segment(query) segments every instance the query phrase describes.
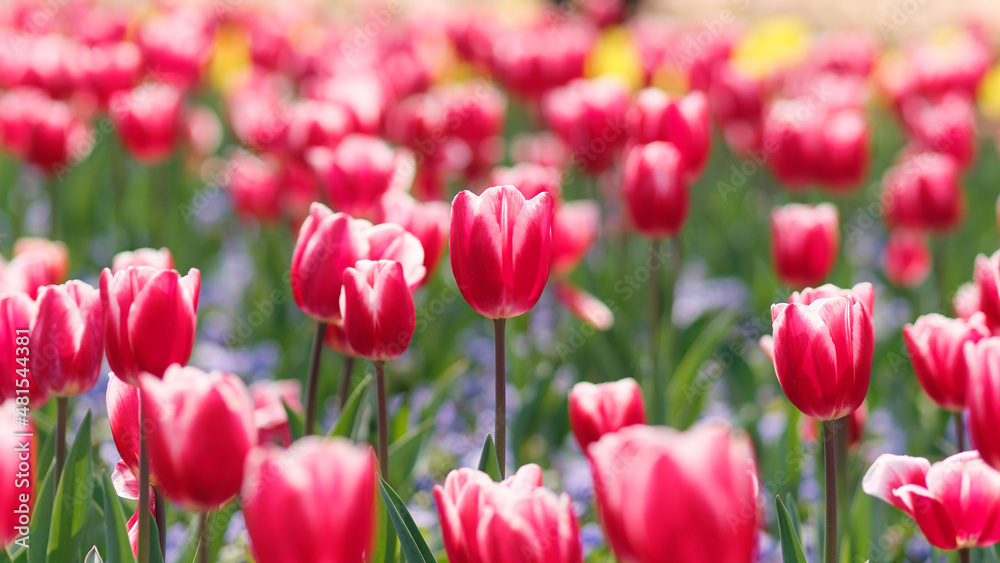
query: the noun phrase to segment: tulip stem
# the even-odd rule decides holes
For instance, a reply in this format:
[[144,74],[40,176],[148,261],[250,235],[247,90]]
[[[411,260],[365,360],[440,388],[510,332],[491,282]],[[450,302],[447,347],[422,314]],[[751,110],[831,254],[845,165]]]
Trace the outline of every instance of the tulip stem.
[[505,478],[506,430],[506,380],[505,357],[505,318],[494,319],[495,359],[495,448],[500,471],[501,479]]
[[309,368],[307,380],[306,401],[306,410],[304,426],[304,435],[312,435],[314,432],[318,397],[319,377],[319,371],[324,337],[327,326],[326,322],[318,321],[316,324],[316,330],[312,348]]
[[55,475],[57,483],[64,467],[67,454],[66,441],[66,428],[68,421],[68,398],[64,397],[58,397],[56,401],[57,405],[56,437],[55,452]]
[[650,351],[652,394],[650,403],[651,421],[655,424],[660,424],[666,422],[663,413],[663,400],[665,393],[658,367],[658,352],[660,336],[660,327],[662,319],[662,291],[661,272],[663,265],[655,262],[658,246],[662,242],[658,239],[653,239],[650,244],[649,277],[648,283],[649,295],[648,294],[650,317]]
[[[377,407],[377,425],[379,472],[382,479],[389,483],[389,465],[387,401],[386,397],[385,366],[385,361],[374,361],[376,377]],[[387,524],[385,550],[386,554],[385,561],[390,562],[395,560],[396,537],[392,525]]]
[[50,209],[50,236],[52,240],[57,240],[61,237],[60,223],[62,218],[59,210],[58,183],[57,177],[54,173],[53,175],[47,175],[44,181],[48,193]]
[[825,516],[825,563],[837,563],[837,487],[836,478],[837,470],[836,465],[837,421],[823,421],[822,426],[823,427],[825,496],[826,509]]
[[965,451],[965,432],[962,412],[955,412],[954,418],[956,429],[958,453]]
[[138,544],[137,548],[138,558],[138,563],[148,563],[150,557],[149,502],[149,461],[146,424],[142,404],[142,392],[141,388],[138,392],[139,397],[138,412],[139,416],[140,438],[138,510],[139,517],[138,522]]
[[165,561],[166,549],[166,507],[165,498],[162,492],[154,486],[153,490],[154,494],[155,518],[158,532],[161,555]]
[[339,396],[341,411],[345,407],[351,390],[351,381],[355,360],[354,356],[345,356],[342,369],[339,390]]
[[199,542],[198,547],[199,563],[208,563],[209,559],[210,543],[208,535],[208,512],[201,512],[199,515]]
[[970,553],[971,553],[969,548],[963,548],[959,550],[959,557],[961,563],[970,563]]

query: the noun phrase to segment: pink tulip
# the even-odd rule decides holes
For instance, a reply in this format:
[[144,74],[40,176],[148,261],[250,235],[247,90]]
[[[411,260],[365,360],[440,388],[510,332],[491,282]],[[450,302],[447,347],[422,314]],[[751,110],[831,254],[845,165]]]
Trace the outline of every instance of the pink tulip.
[[182,92],[176,88],[166,85],[154,85],[144,84],[131,91],[121,91],[113,95],[110,102],[110,112],[112,120],[124,145],[136,160],[144,164],[152,164],[165,160],[177,146],[181,133]]
[[253,418],[254,406],[248,390],[238,376],[217,372],[206,373],[198,369],[174,364],[161,378],[146,374],[140,377],[142,414],[149,429],[147,434],[150,456],[150,469],[160,490],[171,500],[193,510],[205,511],[217,508],[239,493],[242,484],[246,457],[257,442],[257,430]]
[[212,47],[214,18],[207,10],[191,6],[145,19],[137,32],[136,41],[142,50],[145,63],[148,68],[155,69],[157,80],[172,84],[182,89],[189,89],[199,82],[202,66],[206,64],[213,51]]
[[763,140],[763,130],[765,86],[761,80],[746,74],[728,61],[719,64],[708,87],[710,106],[716,119],[720,124],[727,143],[737,155],[744,157],[762,148]]
[[874,314],[875,290],[873,284],[866,282],[860,282],[851,288],[843,289],[831,284],[827,284],[814,288],[807,288],[794,292],[789,296],[788,303],[795,303],[805,305],[809,305],[824,298],[852,296],[866,307],[870,315]]
[[262,446],[253,450],[247,458],[245,469],[246,475],[241,495],[242,507],[255,558],[260,563],[298,563],[308,561],[350,562],[371,560],[375,528],[376,476],[374,455],[369,447],[356,446],[344,439],[321,440],[315,437],[307,437],[297,441],[288,451],[272,446]]
[[287,448],[292,442],[292,435],[285,406],[286,405],[295,412],[302,413],[303,409],[300,400],[302,393],[300,381],[288,379],[275,381],[269,380],[262,381],[252,384],[249,389],[254,402],[254,418],[258,433],[257,441],[261,444],[276,443]]
[[22,291],[35,300],[40,288],[49,285],[57,285],[66,281],[69,263],[68,251],[64,243],[38,238],[21,238],[14,245],[14,257],[0,272],[0,286],[6,286],[6,291]]
[[191,108],[184,112],[182,116],[182,124],[181,139],[188,145],[190,158],[194,156],[195,162],[213,156],[222,144],[225,131],[218,115],[208,107],[199,105]]
[[578,523],[568,494],[557,495],[542,486],[542,472],[536,464],[521,466],[515,475],[500,483],[495,482],[485,473],[467,468],[453,470],[447,476],[444,485],[434,486],[434,494],[446,552],[451,563],[525,563],[541,561],[549,563],[581,563],[582,557]]
[[578,443],[583,451],[587,452],[590,445],[605,435],[635,424],[646,424],[646,414],[641,389],[633,378],[626,378],[619,381],[603,383],[597,385],[587,382],[578,383],[570,389],[568,402],[570,425]]
[[547,192],[528,200],[513,186],[498,186],[487,189],[480,197],[468,191],[460,192],[453,201],[450,237],[452,269],[459,289],[465,299],[479,314],[492,319],[516,317],[530,310],[540,298],[549,274],[551,257],[553,200]]
[[159,249],[147,248],[142,248],[132,251],[124,251],[117,254],[113,258],[111,270],[114,273],[125,270],[130,266],[137,267],[146,266],[162,270],[167,270],[174,269],[174,263],[172,254],[168,248],[163,247]]
[[816,286],[824,281],[832,269],[836,260],[839,247],[839,215],[836,207],[828,202],[814,206],[799,204],[789,204],[773,210],[771,216],[771,238],[772,258],[775,271],[782,282],[793,287]]
[[287,152],[289,128],[293,118],[293,112],[278,94],[270,91],[267,86],[256,86],[234,94],[229,100],[229,120],[236,138],[246,147],[255,152],[266,152],[278,155]]
[[450,226],[450,208],[446,202],[435,201],[419,202],[404,192],[397,190],[391,190],[382,199],[377,222],[398,224],[418,239],[424,252],[424,264],[425,273],[424,282],[428,281],[438,265],[447,245]]
[[932,257],[924,235],[918,232],[903,229],[892,231],[885,247],[883,261],[886,276],[892,284],[898,287],[916,287],[923,283],[929,274],[932,266]]
[[638,144],[646,144],[657,141],[664,141],[673,144],[681,154],[683,166],[687,172],[687,181],[693,181],[701,174],[707,161],[711,138],[711,129],[709,109],[707,96],[703,92],[694,91],[681,98],[673,98],[664,91],[654,88],[647,88],[636,93],[628,115],[628,129],[630,142]]
[[192,352],[197,321],[196,316],[201,279],[199,270],[192,269],[183,278],[176,270],[160,270],[147,266],[131,267],[113,274],[107,268],[102,272],[100,287],[104,316],[106,356],[111,370],[130,385],[137,385],[140,373],[145,372],[161,378],[169,365],[186,363]]
[[970,367],[963,352],[966,342],[975,343],[991,335],[980,312],[969,320],[949,319],[936,313],[920,316],[914,324],[908,324],[903,327],[903,339],[912,362],[914,372],[921,386],[930,398],[943,409],[959,413],[967,406],[967,391],[970,387],[969,380]]
[[587,453],[594,479],[594,491],[600,521],[612,552],[623,563],[650,563],[668,560],[692,563],[750,563],[754,561],[757,532],[757,470],[751,443],[746,437],[723,426],[701,426],[686,432],[678,432],[668,428],[636,425],[605,435],[587,449]]
[[404,279],[411,290],[415,289],[425,278],[427,272],[424,265],[425,255],[420,240],[414,235],[408,232],[400,225],[388,223],[366,227],[362,234],[369,244],[369,252],[367,258],[374,261],[386,260],[395,261],[401,263]]
[[99,104],[103,107],[108,106],[112,97],[116,92],[132,90],[140,76],[140,70],[142,63],[142,53],[134,43],[122,41],[90,47],[87,59],[87,71],[89,78],[89,86],[96,96]]
[[399,262],[388,260],[362,260],[344,270],[343,291],[341,297],[341,309],[344,321],[344,328],[352,349],[360,356],[376,361],[386,361],[397,357],[405,351],[409,344],[415,329],[415,311],[412,296],[403,274],[403,268]]
[[[0,400],[0,458],[0,477],[5,485],[0,490],[0,550],[20,536],[28,540],[28,527],[31,523],[36,475],[35,459],[38,445],[30,435],[34,432],[34,427],[29,418],[24,425],[19,422],[15,402],[11,400],[5,401]],[[25,437],[16,436],[15,433],[26,433]],[[32,403],[31,408],[38,407]]]
[[324,184],[326,196],[333,209],[357,217],[373,219],[379,201],[389,188],[396,168],[396,157],[391,148],[381,140],[375,137],[352,134],[347,136],[332,150],[324,148],[313,148],[307,154],[307,159]]
[[288,143],[291,150],[298,154],[304,154],[309,148],[320,147],[333,150],[351,131],[351,117],[346,109],[336,103],[319,100],[306,100],[296,104],[291,111],[292,117],[288,131]]
[[584,257],[597,240],[601,226],[601,209],[597,202],[590,200],[581,200],[566,203],[558,207],[554,213],[552,227],[552,273],[558,276],[565,275],[572,271]]
[[874,332],[871,315],[866,306],[852,295],[820,299],[808,305],[783,303],[772,305],[774,363],[779,383],[791,403],[806,415],[821,421],[836,420],[854,411],[860,406],[868,391],[874,347]]
[[625,204],[634,227],[643,235],[656,238],[671,237],[678,233],[686,221],[690,203],[689,191],[682,156],[675,146],[669,143],[658,141],[644,145],[637,145],[631,149],[625,162],[622,189]]
[[974,106],[971,100],[962,95],[951,93],[935,103],[931,103],[926,100],[911,100],[904,104],[902,113],[905,123],[919,150],[941,153],[951,156],[960,168],[967,168],[975,158],[979,140],[976,135]]
[[[23,371],[17,371],[27,368],[28,394],[29,405],[33,408],[40,408],[48,399],[45,389],[37,383],[29,365],[25,365],[17,360],[25,357],[23,347],[17,344],[17,337],[30,336],[30,330],[36,316],[37,304],[23,292],[0,292],[0,371],[0,403],[5,399],[13,399],[18,396],[17,389],[23,389]],[[30,363],[30,346],[28,353]]]
[[504,48],[494,48],[490,62],[498,78],[512,94],[534,102],[551,90],[583,76],[586,58],[591,51],[597,38],[596,30],[589,24],[582,24],[571,20],[555,25],[511,30],[504,33]]
[[50,397],[72,397],[86,393],[96,384],[104,354],[103,315],[100,292],[86,283],[74,280],[59,286],[46,286],[39,291],[37,302],[37,312],[31,329],[31,370],[35,380]]
[[606,79],[576,80],[549,93],[542,102],[542,110],[546,121],[552,129],[574,153],[573,163],[587,174],[599,174],[612,166],[625,144],[626,139],[625,124],[629,103],[628,93],[624,86],[615,80]]
[[964,319],[968,319],[980,311],[980,290],[975,282],[966,282],[959,287],[956,291],[952,301],[952,307],[957,317]]
[[324,345],[329,348],[346,357],[358,358],[358,354],[351,346],[343,324],[343,318],[341,320],[329,323],[324,334]]
[[65,102],[52,100],[42,93],[34,90],[21,88],[7,92],[0,100],[0,136],[5,147],[17,157],[39,167],[48,175],[60,173],[89,154],[90,149],[88,127]]
[[986,318],[986,323],[995,334],[1000,330],[1000,250],[987,258],[985,255],[979,254],[976,259],[973,278],[978,290],[978,297],[977,304],[978,310],[983,312]]
[[882,196],[886,211],[885,220],[889,226],[928,231],[946,231],[956,228],[961,222],[965,213],[965,199],[960,176],[961,172],[955,161],[948,155],[937,153],[916,153],[909,156],[885,173],[882,185]]
[[120,496],[133,497],[121,494],[134,485],[134,498],[138,498],[138,480],[140,444],[139,408],[139,389],[127,383],[112,372],[109,376],[106,398],[108,416],[114,443],[122,460],[118,465],[112,477]]
[[965,343],[964,360],[968,367],[970,391],[967,395],[967,406],[969,410],[969,424],[972,440],[984,460],[995,469],[1000,470],[1000,435],[997,430],[1000,419],[1000,339],[993,337],[982,339],[977,344]]
[[1000,473],[987,466],[976,452],[963,452],[933,464],[923,458],[885,454],[876,459],[863,479],[862,487],[865,492],[898,508],[914,519],[930,545],[945,550],[989,546],[1000,541]]
[[490,186],[505,185],[511,185],[518,189],[526,199],[531,199],[540,193],[546,192],[551,195],[557,207],[562,200],[562,174],[558,169],[527,162],[518,164],[511,167],[497,167],[490,174],[489,182]]
[[[503,128],[506,111],[506,98],[500,90],[481,82],[470,82],[445,87],[439,91],[444,101],[444,112],[445,124],[450,135],[461,141],[470,155],[465,169],[466,179],[478,178],[499,160],[503,155]],[[491,185],[503,185],[511,182],[491,182]]]

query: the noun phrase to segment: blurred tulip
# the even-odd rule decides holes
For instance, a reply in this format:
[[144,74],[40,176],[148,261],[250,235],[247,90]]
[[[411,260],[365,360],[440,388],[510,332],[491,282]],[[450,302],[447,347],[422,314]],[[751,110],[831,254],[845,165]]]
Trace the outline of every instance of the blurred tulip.
[[89,86],[96,96],[99,104],[103,107],[108,106],[115,92],[132,90],[140,77],[140,68],[142,64],[142,53],[134,43],[122,41],[108,44],[93,46],[89,51],[87,72],[89,77]]
[[976,452],[963,452],[931,465],[927,459],[889,454],[884,454],[875,460],[863,479],[862,488],[868,494],[884,501],[901,510],[914,519],[928,542],[936,548],[946,550],[990,546],[1000,540],[1000,473],[989,468]]
[[556,25],[512,30],[504,34],[505,41],[494,44],[491,63],[496,76],[511,93],[519,97],[533,101],[540,99],[546,92],[583,76],[585,61],[597,40],[597,32],[590,24],[585,25],[571,20]]
[[619,560],[628,563],[652,563],[664,560],[664,554],[670,554],[671,559],[691,563],[750,563],[754,561],[757,532],[757,471],[750,439],[723,426],[700,426],[684,433],[668,428],[636,425],[605,435],[587,449],[587,453],[594,480],[594,492],[600,521],[611,550]]
[[126,251],[120,252],[114,256],[111,269],[112,273],[116,273],[125,270],[130,266],[136,267],[145,266],[151,267],[162,270],[167,270],[174,269],[174,263],[172,254],[169,249],[164,247],[159,249],[147,248],[142,248],[132,251]]
[[[34,427],[30,419],[20,421],[14,400],[0,401],[0,460],[0,479],[3,479],[4,486],[0,491],[0,551],[16,539],[23,536],[24,546],[29,544],[29,526],[31,522],[36,476],[36,443],[33,437]],[[32,409],[40,405],[31,404]],[[17,436],[24,432],[25,437]]]
[[290,148],[297,153],[302,153],[313,147],[322,147],[333,150],[351,130],[351,117],[347,111],[337,103],[319,100],[307,100],[297,103],[292,110],[292,119],[289,125],[288,140]]
[[[289,450],[282,450],[274,446],[262,446],[253,450],[247,458],[241,503],[255,559],[260,563],[297,563],[307,561],[352,562],[369,560],[374,548],[376,483],[375,459],[370,447],[357,446],[344,439],[321,440],[315,437],[306,437],[295,442]],[[295,537],[297,541],[289,542],[288,537]]]
[[343,323],[343,319],[328,323],[324,336],[324,345],[329,348],[346,357],[357,358],[358,354],[350,345]]
[[18,354],[18,348],[24,348],[17,345],[17,336],[30,336],[30,330],[34,322],[38,306],[32,299],[22,292],[0,292],[0,355],[0,402],[6,399],[13,399],[18,396],[17,389],[23,388],[24,372],[17,371],[27,367],[28,395],[29,404],[33,408],[40,408],[48,399],[45,388],[37,384],[31,368],[20,363],[18,359],[25,357],[23,353]]
[[930,97],[944,96],[951,91],[973,99],[979,84],[990,65],[993,57],[990,44],[971,29],[948,29],[930,39],[916,43],[907,53],[911,64],[910,71],[918,93]]
[[0,135],[6,148],[19,158],[39,167],[47,174],[56,174],[82,160],[88,155],[91,147],[87,125],[71,109],[66,103],[52,100],[40,92],[30,89],[10,90],[0,98]]
[[975,282],[966,282],[957,289],[952,300],[952,307],[957,317],[964,319],[970,319],[975,313],[980,312],[980,292],[979,288]]
[[143,423],[149,425],[148,437],[151,472],[159,489],[171,500],[191,510],[205,511],[217,508],[239,493],[244,475],[244,461],[257,442],[257,430],[253,419],[254,406],[247,388],[237,376],[216,371],[209,373],[175,364],[168,368],[161,379],[148,374],[142,374],[140,400]]
[[972,440],[984,460],[995,469],[1000,470],[1000,436],[997,432],[1000,422],[1000,339],[991,336],[973,344],[970,339],[964,346],[964,361],[968,368],[970,391],[967,396],[967,406],[969,410],[969,424]]
[[356,220],[343,213],[334,213],[323,204],[315,203],[310,207],[310,214],[303,224],[297,240],[292,260],[290,277],[293,296],[300,309],[320,322],[329,322],[339,319],[341,315],[339,300],[343,281],[343,271],[352,266],[359,260],[368,258],[371,246],[362,231],[368,225],[367,221]]
[[57,285],[66,281],[69,265],[68,251],[64,243],[40,238],[21,238],[15,242],[14,257],[0,272],[0,281],[7,291],[20,291],[28,294],[31,299],[36,299],[39,289],[48,285]]
[[412,295],[404,278],[402,265],[398,262],[389,260],[362,260],[344,271],[344,288],[341,297],[341,309],[344,321],[344,328],[352,349],[359,355],[373,361],[386,361],[397,357],[405,351],[409,344],[415,329],[415,312]]
[[97,382],[104,353],[103,338],[103,316],[100,291],[83,282],[74,280],[62,285],[46,286],[39,291],[37,302],[37,312],[31,329],[31,371],[36,383],[51,397],[71,397],[83,394],[91,390]]
[[271,380],[260,381],[253,384],[249,388],[254,404],[254,419],[257,429],[257,440],[259,444],[275,443],[284,447],[290,446],[293,439],[285,405],[294,412],[302,414],[303,409],[300,399],[302,392],[301,383],[297,380],[288,379],[275,381]]
[[920,316],[914,324],[908,324],[903,327],[903,338],[917,379],[924,391],[942,409],[957,412],[964,410],[967,404],[967,391],[970,387],[969,380],[969,366],[963,351],[966,343],[975,343],[990,336],[982,314],[975,315],[970,320],[950,319],[935,313]]
[[495,319],[516,317],[530,310],[540,298],[549,274],[551,261],[553,200],[549,193],[542,193],[528,201],[514,186],[498,186],[487,189],[479,197],[468,191],[460,192],[453,201],[450,238],[452,268],[459,290],[472,308],[485,317]]
[[569,393],[568,404],[570,425],[583,453],[588,451],[588,446],[605,435],[635,424],[646,424],[646,416],[641,389],[633,378],[626,378],[621,380],[594,385],[588,382],[580,382],[573,386]]
[[[469,82],[443,88],[440,93],[444,100],[444,118],[449,134],[462,141],[468,149],[470,156],[466,171],[466,178],[477,178],[497,162],[502,155],[504,118],[506,113],[506,98],[501,91],[485,82]],[[491,185],[502,185],[510,182],[491,183]]]
[[267,158],[260,158],[244,151],[236,151],[229,161],[227,166],[232,172],[225,187],[233,201],[233,205],[241,219],[248,221],[254,220],[266,223],[276,221],[282,214],[282,179],[281,170],[278,164]]
[[615,79],[604,78],[591,80],[577,80],[548,94],[543,101],[542,109],[545,120],[551,128],[573,152],[573,164],[586,173],[596,175],[610,168],[626,143],[626,116],[629,105],[628,90]]
[[24,58],[24,72],[20,80],[21,85],[40,88],[54,99],[68,99],[86,83],[86,49],[73,38],[62,34],[52,33],[28,39],[22,47],[27,49],[21,54]]
[[556,280],[556,299],[574,315],[583,322],[597,330],[605,331],[610,329],[614,323],[614,315],[610,308],[601,300],[564,280]]
[[890,235],[885,247],[883,257],[883,263],[886,276],[892,284],[898,287],[916,287],[923,283],[929,274],[932,266],[932,257],[925,238],[921,233],[907,230],[895,230]]
[[597,202],[589,200],[566,202],[554,211],[552,226],[552,273],[558,276],[565,275],[572,271],[584,257],[597,240],[601,226],[601,209]]
[[958,94],[950,94],[934,104],[922,99],[908,101],[903,107],[902,113],[906,127],[914,140],[917,150],[940,153],[951,156],[960,168],[967,168],[974,160],[979,141],[976,134],[974,106],[970,100]]
[[704,92],[694,91],[681,98],[673,98],[663,91],[655,88],[647,88],[636,93],[628,115],[628,127],[629,141],[638,144],[646,144],[656,141],[664,141],[673,144],[681,154],[683,166],[687,172],[686,181],[694,181],[703,171],[709,154],[711,137],[711,129],[708,100]]
[[[973,279],[978,289],[978,298],[975,302],[978,310],[984,313],[987,325],[995,334],[1000,332],[1000,250],[988,257],[981,254],[976,257]],[[956,299],[960,296],[956,293]]]
[[352,120],[350,129],[359,133],[377,134],[382,123],[390,95],[381,79],[373,73],[360,73],[334,77],[322,82],[313,88],[312,97],[337,103],[348,112]]
[[542,474],[539,466],[530,464],[521,467],[516,474],[500,483],[496,483],[485,473],[468,468],[453,470],[447,476],[444,484],[435,486],[434,493],[446,553],[452,563],[526,563],[540,561],[555,563],[581,563],[582,557],[578,524],[570,497],[566,494],[558,495],[542,486]]
[[776,274],[782,282],[793,287],[816,286],[823,282],[835,264],[839,248],[839,215],[836,207],[828,202],[814,206],[799,204],[790,204],[774,209],[771,215],[771,238],[772,260]]
[[104,319],[106,356],[111,370],[130,385],[137,385],[140,373],[145,372],[161,378],[170,364],[185,364],[191,355],[197,322],[196,315],[201,282],[200,270],[192,269],[183,278],[176,270],[161,270],[147,266],[131,267],[113,274],[107,268],[101,273],[100,288]]
[[736,154],[742,157],[760,148],[763,142],[764,86],[761,81],[736,68],[734,64],[727,62],[720,65],[714,78],[708,88],[709,102],[716,120],[721,125],[726,142]]
[[557,169],[527,162],[517,164],[511,167],[500,167],[494,168],[489,177],[490,186],[511,185],[518,189],[526,199],[531,199],[540,193],[546,192],[551,195],[555,206],[558,206],[562,198],[562,173]]
[[885,173],[882,185],[882,197],[886,210],[885,221],[889,226],[927,231],[946,231],[956,228],[961,222],[965,213],[965,197],[960,181],[960,171],[954,160],[947,155],[936,153],[917,153],[909,156]]
[[199,158],[205,158],[214,155],[222,144],[225,131],[218,115],[210,108],[203,106],[195,106],[183,114],[183,139],[189,146],[192,154]]
[[117,92],[112,97],[110,103],[110,112],[112,120],[124,145],[136,160],[147,165],[159,162],[167,158],[175,149],[180,138],[182,99],[181,91],[169,85],[152,85],[144,84],[134,90]]
[[678,233],[686,221],[690,204],[689,191],[685,176],[682,156],[675,146],[669,143],[659,141],[644,145],[638,145],[630,150],[625,162],[622,189],[626,207],[633,224],[638,231],[649,238],[672,237]]
[[289,128],[293,118],[292,109],[275,93],[264,87],[245,89],[237,93],[230,98],[228,103],[229,121],[235,135],[241,144],[255,152],[266,152],[279,155],[287,151]]
[[427,282],[436,269],[447,245],[450,225],[450,208],[446,202],[437,201],[419,202],[404,192],[397,190],[391,190],[381,199],[381,206],[377,215],[377,222],[398,224],[416,237],[420,242],[424,252],[424,264],[425,276],[422,282]]
[[156,71],[156,80],[178,86],[182,89],[189,89],[200,81],[201,69],[213,52],[212,43],[214,30],[212,26],[213,19],[209,13],[192,5],[172,12],[151,17],[144,20],[136,35],[136,40],[142,51],[145,65]]
[[396,159],[391,147],[376,137],[352,134],[345,137],[333,151],[323,148],[313,148],[307,154],[308,162],[323,182],[326,196],[333,209],[346,213],[354,217],[370,219],[374,217],[379,201],[390,187],[396,166]]
[[522,134],[515,136],[510,147],[510,155],[513,162],[518,163],[524,163],[528,162],[562,171],[568,162],[571,155],[569,149],[558,136],[548,131],[543,131],[538,133],[528,134]]

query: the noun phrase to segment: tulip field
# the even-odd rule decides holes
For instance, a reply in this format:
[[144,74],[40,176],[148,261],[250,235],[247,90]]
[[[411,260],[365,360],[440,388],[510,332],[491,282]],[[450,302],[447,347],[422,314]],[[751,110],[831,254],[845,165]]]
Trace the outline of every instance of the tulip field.
[[975,10],[905,1],[881,15],[822,18],[802,1],[707,3],[609,0],[519,1],[2,0],[0,24],[0,563],[866,563],[1000,563],[1000,17],[988,3]]

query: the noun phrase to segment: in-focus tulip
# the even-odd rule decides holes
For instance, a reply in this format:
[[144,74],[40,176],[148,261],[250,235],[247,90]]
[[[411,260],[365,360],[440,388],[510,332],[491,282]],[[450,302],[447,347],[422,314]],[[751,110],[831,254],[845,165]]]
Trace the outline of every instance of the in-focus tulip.
[[254,405],[247,388],[238,376],[219,372],[206,373],[198,369],[174,364],[161,378],[146,374],[140,377],[142,416],[149,429],[147,436],[150,456],[150,469],[157,485],[167,498],[191,510],[205,511],[217,508],[239,493],[243,480],[246,457],[257,442],[257,430],[253,419]]
[[776,273],[782,282],[793,287],[816,286],[823,282],[833,268],[839,250],[839,215],[836,207],[828,202],[814,206],[799,204],[790,204],[773,210],[771,216],[771,239],[772,259]]
[[647,419],[641,390],[637,382],[631,378],[626,378],[619,381],[596,384],[581,382],[573,386],[569,393],[568,404],[570,425],[576,439],[582,450],[586,452],[589,445],[605,435],[635,424],[645,424]]
[[168,85],[142,85],[133,90],[118,92],[112,96],[110,104],[110,115],[121,140],[135,159],[145,164],[151,164],[161,161],[170,155],[176,147],[180,137],[181,129],[182,94],[180,90]]
[[636,425],[605,435],[589,447],[587,452],[594,480],[594,492],[600,520],[612,552],[623,563],[654,563],[668,559],[690,563],[750,563],[754,561],[757,532],[757,469],[750,440],[722,426],[701,426],[686,432],[677,432],[670,428]]
[[542,193],[527,201],[514,186],[497,186],[487,189],[480,197],[468,191],[460,192],[453,201],[450,233],[451,263],[456,282],[464,298],[479,314],[492,319],[516,317],[530,310],[540,297],[548,278],[551,260],[553,201],[550,194]]
[[587,174],[598,174],[610,168],[626,143],[625,122],[629,104],[629,97],[626,88],[616,80],[603,78],[591,80],[577,80],[548,94],[543,101],[542,110],[546,121],[554,131],[573,152],[573,163]]
[[976,257],[973,279],[978,289],[978,299],[976,303],[977,309],[985,314],[986,323],[995,334],[1000,330],[1000,250],[988,257],[981,254]]
[[346,214],[333,212],[323,204],[315,203],[310,207],[310,214],[301,227],[292,260],[290,279],[294,299],[299,308],[320,322],[336,321],[341,317],[340,298],[344,270],[358,261],[369,257],[370,244],[363,234],[363,230],[369,225],[366,221],[356,220]]
[[286,379],[274,381],[270,380],[260,381],[251,385],[249,389],[255,405],[254,418],[258,432],[258,443],[262,444],[273,443],[286,447],[292,443],[292,435],[285,404],[294,412],[303,413],[303,408],[300,401],[302,394],[301,383],[297,380]]
[[932,257],[924,235],[918,232],[898,228],[891,233],[884,249],[883,263],[886,276],[892,284],[898,287],[916,287],[923,283],[929,274],[932,266]]
[[5,399],[12,399],[17,396],[16,389],[24,385],[18,383],[24,372],[19,370],[28,367],[28,398],[31,408],[39,408],[46,402],[48,397],[43,387],[38,385],[29,367],[18,362],[18,358],[23,358],[25,354],[18,354],[17,348],[24,348],[17,345],[17,336],[26,336],[31,333],[17,331],[30,331],[37,309],[36,303],[23,292],[11,292],[9,293],[0,293],[0,371],[0,403]]
[[807,305],[797,303],[772,305],[774,365],[780,385],[791,403],[806,415],[821,421],[837,420],[858,409],[868,392],[874,348],[874,331],[871,315],[866,306],[852,295],[843,297],[822,298]]
[[943,409],[961,413],[966,407],[969,388],[969,370],[964,349],[966,343],[975,343],[991,335],[980,312],[969,320],[953,319],[935,313],[920,316],[914,324],[908,324],[903,327],[903,339],[910,357],[914,372],[922,388],[933,401]]
[[565,493],[558,495],[542,486],[542,474],[539,466],[531,464],[520,467],[516,474],[498,484],[485,473],[468,468],[453,470],[447,476],[444,485],[435,485],[434,494],[446,553],[452,563],[525,563],[541,561],[549,563],[578,563],[582,561],[579,528],[570,497]]
[[566,203],[558,207],[554,213],[552,227],[552,272],[556,275],[564,275],[570,273],[585,256],[598,237],[601,225],[601,209],[597,202],[590,200],[581,200]]
[[906,157],[904,161],[887,171],[883,179],[882,196],[886,211],[885,219],[888,226],[928,231],[945,231],[958,227],[965,213],[965,203],[964,192],[960,182],[960,170],[954,159],[947,155],[938,153],[918,153]]
[[546,192],[551,195],[557,207],[562,199],[562,174],[558,169],[528,162],[516,164],[512,167],[497,167],[491,172],[489,180],[490,186],[511,185],[515,187],[524,195],[525,199],[531,199],[540,193]]
[[650,237],[671,237],[681,230],[687,217],[690,203],[682,156],[674,145],[660,141],[632,148],[625,162],[622,189],[627,210],[634,226],[641,233]]
[[247,458],[241,503],[256,561],[260,563],[296,563],[308,561],[351,562],[368,560],[372,553],[375,527],[376,473],[374,455],[371,448],[358,446],[339,438],[324,440],[314,437],[306,437],[295,442],[289,450],[282,450],[275,446],[262,446],[253,450]]
[[670,142],[680,152],[684,168],[688,171],[687,180],[692,181],[700,175],[707,161],[711,138],[711,129],[709,109],[707,96],[703,92],[694,91],[681,98],[672,98],[665,92],[656,88],[648,88],[637,92],[630,110],[628,123],[629,141],[638,144],[646,144],[657,141]]
[[341,309],[343,316],[345,330],[352,348],[358,355],[374,361],[386,361],[397,357],[405,351],[409,344],[415,329],[415,310],[411,293],[403,274],[402,264],[391,260],[362,260],[344,271]]
[[74,280],[63,285],[43,287],[39,292],[37,300],[37,311],[31,332],[31,371],[36,383],[50,396],[61,397],[74,397],[90,391],[97,382],[104,353],[103,315],[100,291],[83,282]]
[[913,518],[930,544],[942,550],[990,546],[1000,541],[1000,473],[987,466],[976,452],[963,452],[931,465],[927,459],[914,457],[886,454],[877,458],[864,477],[862,487],[865,492],[894,506]]
[[965,361],[969,370],[969,392],[967,396],[967,404],[969,411],[969,424],[972,440],[984,460],[1000,472],[1000,435],[997,431],[1000,426],[1000,338],[990,337],[975,344],[965,343]]
[[147,266],[131,267],[113,274],[107,268],[102,272],[100,288],[104,316],[105,350],[109,366],[116,375],[132,385],[137,385],[140,373],[145,372],[161,378],[170,364],[185,364],[191,356],[197,322],[196,315],[201,281],[199,269],[192,269],[183,278],[176,270],[160,270]]
[[378,137],[350,134],[335,149],[317,148],[309,150],[307,157],[309,162],[323,182],[326,195],[333,209],[360,218],[373,218],[379,201],[389,188],[396,168],[396,158],[392,149]]
[[146,266],[162,270],[167,270],[174,269],[174,262],[172,254],[169,249],[164,247],[159,249],[147,248],[142,248],[132,251],[124,251],[117,254],[113,258],[111,270],[114,273],[125,270],[130,266],[138,267],[142,266]]
[[[22,534],[18,527],[26,528],[30,524],[36,474],[35,452],[37,451],[33,437],[17,437],[16,433],[33,433],[34,429],[30,419],[23,425],[19,423],[15,402],[11,400],[4,401],[0,400],[0,477],[5,485],[0,490],[0,549],[9,544],[17,537],[23,536],[27,539],[27,530]],[[22,460],[18,452],[27,443],[29,458]]]

